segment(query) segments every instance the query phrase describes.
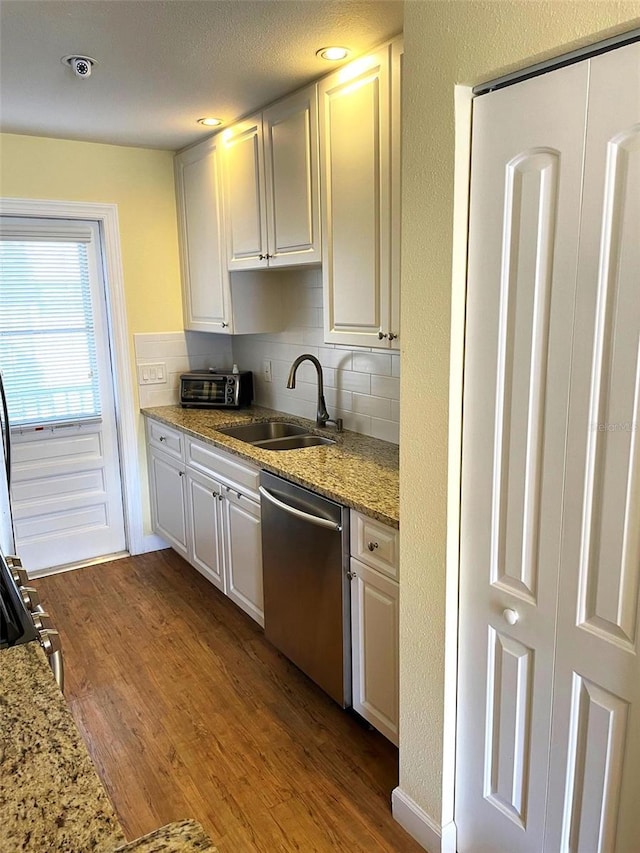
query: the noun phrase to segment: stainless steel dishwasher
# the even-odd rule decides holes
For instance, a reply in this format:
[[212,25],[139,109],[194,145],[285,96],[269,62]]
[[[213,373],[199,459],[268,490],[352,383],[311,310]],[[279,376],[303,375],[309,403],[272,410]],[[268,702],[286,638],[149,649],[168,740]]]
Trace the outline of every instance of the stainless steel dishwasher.
[[350,587],[348,578],[349,540],[349,512],[347,508],[272,474],[262,471],[259,490],[262,497],[262,538],[265,636],[342,707],[351,707]]

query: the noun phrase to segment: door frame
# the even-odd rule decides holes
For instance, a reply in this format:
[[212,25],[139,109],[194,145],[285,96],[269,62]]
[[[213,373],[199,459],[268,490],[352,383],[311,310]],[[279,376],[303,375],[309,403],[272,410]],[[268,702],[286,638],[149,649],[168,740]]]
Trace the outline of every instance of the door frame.
[[133,388],[130,365],[127,322],[117,204],[13,198],[0,198],[0,213],[4,215],[74,220],[90,220],[98,223],[101,237],[101,246],[108,320],[108,335],[112,358],[111,370],[113,385],[122,491],[126,548],[131,555],[145,552],[138,457],[137,448],[138,443]]

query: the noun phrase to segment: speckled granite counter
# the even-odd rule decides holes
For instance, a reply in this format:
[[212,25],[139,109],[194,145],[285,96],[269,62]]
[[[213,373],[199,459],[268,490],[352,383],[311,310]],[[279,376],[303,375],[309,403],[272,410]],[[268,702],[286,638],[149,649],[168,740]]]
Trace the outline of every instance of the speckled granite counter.
[[215,853],[216,849],[200,825],[194,821],[183,821],[166,826],[127,844],[111,803],[98,777],[63,697],[56,684],[44,654],[37,641],[0,651],[0,853],[112,853],[116,850],[128,853]]
[[45,656],[38,643],[33,642],[0,651],[0,852],[11,853],[15,851],[66,851],[70,853],[74,851],[112,851],[125,840],[118,821],[63,698],[52,676]]
[[[256,406],[240,410],[214,409],[209,410],[185,409],[178,406],[165,406],[142,409],[143,414],[231,452],[244,459],[397,528],[399,524],[399,450],[396,445],[350,431],[337,434],[331,430],[317,430],[314,422],[284,413]],[[273,419],[301,424],[314,433],[326,435],[336,440],[337,444],[284,451],[265,450],[217,432],[219,427],[242,423]]]
[[170,824],[155,831],[117,849],[116,853],[186,853],[190,850],[194,853],[216,853],[217,849],[212,845],[210,840],[198,822],[190,820]]

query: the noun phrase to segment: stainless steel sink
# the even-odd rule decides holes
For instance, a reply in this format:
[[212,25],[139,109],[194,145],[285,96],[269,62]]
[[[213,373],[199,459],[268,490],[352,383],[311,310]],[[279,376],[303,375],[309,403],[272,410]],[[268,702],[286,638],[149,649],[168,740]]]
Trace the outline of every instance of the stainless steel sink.
[[285,422],[275,421],[242,424],[219,429],[218,431],[231,437],[250,443],[262,442],[262,441],[306,434],[309,430],[299,425]]
[[336,443],[333,439],[327,438],[309,433],[308,429],[299,425],[280,421],[250,423],[220,428],[218,431],[224,434],[263,449],[278,451],[298,449],[323,445],[332,445]]
[[332,445],[336,443],[334,440],[311,434],[307,434],[268,440],[265,441],[253,442],[254,446],[269,450],[286,450],[299,449],[316,446],[327,445]]

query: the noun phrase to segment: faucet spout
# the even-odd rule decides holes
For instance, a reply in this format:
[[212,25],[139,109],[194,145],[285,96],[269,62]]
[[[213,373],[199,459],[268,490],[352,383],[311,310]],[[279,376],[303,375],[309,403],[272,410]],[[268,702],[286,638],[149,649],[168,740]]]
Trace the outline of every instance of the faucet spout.
[[322,366],[317,358],[311,354],[302,354],[294,360],[289,373],[287,384],[288,389],[295,389],[296,373],[298,368],[301,363],[305,361],[310,361],[316,369],[317,377],[317,388],[318,389],[316,423],[317,427],[323,428],[328,424],[333,424],[338,432],[342,432],[342,419],[331,419],[327,410],[324,395]]

